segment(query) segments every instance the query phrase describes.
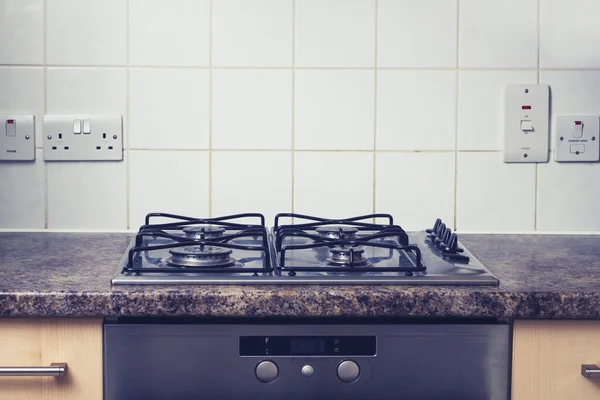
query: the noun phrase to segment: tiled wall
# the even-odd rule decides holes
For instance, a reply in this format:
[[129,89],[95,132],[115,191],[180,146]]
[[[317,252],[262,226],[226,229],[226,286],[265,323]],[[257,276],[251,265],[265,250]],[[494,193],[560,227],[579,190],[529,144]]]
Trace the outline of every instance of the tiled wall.
[[338,217],[375,212],[390,212],[406,229],[423,229],[439,215],[460,231],[496,232],[517,231],[600,231],[600,164],[503,164],[500,125],[501,87],[506,83],[547,83],[552,87],[552,113],[600,114],[600,2],[596,0],[23,0],[0,0],[0,112],[33,113],[37,119],[37,146],[42,147],[41,117],[45,114],[118,113],[124,116],[126,149],[123,163],[44,163],[40,148],[35,163],[0,163],[0,228],[97,229],[136,229],[146,212],[159,211],[207,216],[248,211],[262,211],[270,220],[278,210]]

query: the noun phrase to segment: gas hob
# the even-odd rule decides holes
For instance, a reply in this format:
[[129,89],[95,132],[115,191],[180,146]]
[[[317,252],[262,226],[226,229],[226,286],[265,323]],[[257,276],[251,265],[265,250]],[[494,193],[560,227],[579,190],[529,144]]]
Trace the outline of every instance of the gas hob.
[[[273,227],[267,229],[264,216],[256,213],[240,214],[207,219],[159,213],[147,214],[145,222],[131,242],[112,281],[112,285],[139,284],[309,284],[498,285],[499,281],[458,241],[458,237],[438,218],[432,228],[417,232],[407,232],[399,226],[390,214],[372,214],[343,219],[331,219],[291,213],[277,214]],[[150,223],[159,219],[169,222]]]

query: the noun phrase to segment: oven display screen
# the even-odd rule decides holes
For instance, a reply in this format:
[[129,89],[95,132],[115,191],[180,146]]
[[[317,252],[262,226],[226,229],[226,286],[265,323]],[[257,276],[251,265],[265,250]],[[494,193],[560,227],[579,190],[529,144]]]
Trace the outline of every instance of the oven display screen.
[[321,338],[312,339],[314,338],[291,337],[290,342],[290,355],[325,354],[326,352],[326,341]]
[[241,356],[348,356],[352,355],[359,356],[372,356],[376,355],[376,336],[341,336],[241,336],[239,339],[239,352]]

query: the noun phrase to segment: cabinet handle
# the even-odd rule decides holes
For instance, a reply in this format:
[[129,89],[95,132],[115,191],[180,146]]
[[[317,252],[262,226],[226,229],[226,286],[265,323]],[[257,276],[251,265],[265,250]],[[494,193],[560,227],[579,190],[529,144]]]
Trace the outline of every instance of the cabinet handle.
[[600,369],[597,365],[591,364],[583,364],[581,367],[581,373],[584,377],[589,378],[600,378]]
[[67,370],[67,363],[53,363],[48,367],[0,367],[0,377],[5,376],[12,376],[10,377],[19,376],[62,376],[66,374]]

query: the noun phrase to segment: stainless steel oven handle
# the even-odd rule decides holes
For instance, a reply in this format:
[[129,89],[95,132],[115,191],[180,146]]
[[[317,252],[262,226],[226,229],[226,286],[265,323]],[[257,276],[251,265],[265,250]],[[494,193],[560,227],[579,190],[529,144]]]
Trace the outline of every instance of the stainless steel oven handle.
[[66,374],[67,370],[67,363],[53,363],[48,367],[0,367],[0,377],[4,377],[27,376],[62,376]]
[[589,378],[600,378],[600,369],[597,365],[593,364],[583,364],[581,367],[581,373],[584,377]]

